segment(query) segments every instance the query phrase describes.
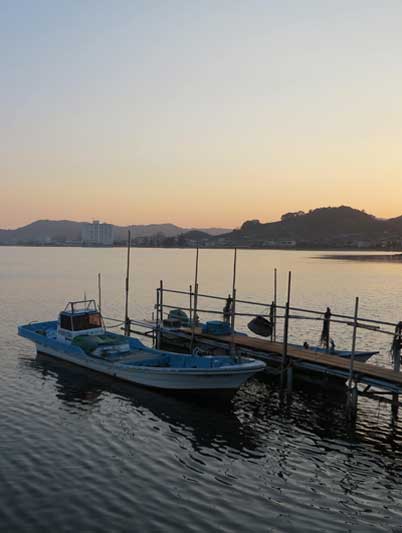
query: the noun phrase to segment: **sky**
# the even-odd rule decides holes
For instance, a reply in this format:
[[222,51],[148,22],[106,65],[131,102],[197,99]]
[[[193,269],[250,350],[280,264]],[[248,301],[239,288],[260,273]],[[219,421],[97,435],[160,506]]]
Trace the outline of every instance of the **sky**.
[[283,213],[325,206],[350,205],[381,217],[402,216],[402,1],[340,0],[229,0],[129,0],[0,0],[0,228],[14,228],[38,219],[101,220],[121,225],[170,222],[187,227],[237,227],[246,219],[277,220]]

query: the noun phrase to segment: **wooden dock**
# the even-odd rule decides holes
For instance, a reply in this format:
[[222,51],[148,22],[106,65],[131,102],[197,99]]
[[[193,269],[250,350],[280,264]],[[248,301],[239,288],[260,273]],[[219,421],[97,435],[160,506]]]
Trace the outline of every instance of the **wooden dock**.
[[[282,343],[243,335],[225,336],[218,336],[202,333],[201,328],[194,328],[195,343],[205,342],[228,347],[233,345],[241,352],[269,361],[281,362],[284,347]],[[287,358],[296,367],[331,375],[346,379],[350,378],[350,360],[335,355],[320,353],[293,346],[289,344],[287,350]],[[353,361],[353,378],[355,382],[362,383],[368,386],[376,386],[391,392],[402,392],[402,373],[386,368],[367,363]],[[181,328],[180,332],[187,337],[191,336],[193,332],[191,328]]]

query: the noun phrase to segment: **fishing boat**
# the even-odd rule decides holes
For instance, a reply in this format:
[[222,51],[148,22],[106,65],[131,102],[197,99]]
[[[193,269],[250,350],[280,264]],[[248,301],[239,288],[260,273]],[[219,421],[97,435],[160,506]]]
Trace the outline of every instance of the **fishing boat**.
[[69,302],[56,321],[36,322],[19,326],[17,334],[34,342],[38,353],[42,353],[124,380],[141,385],[161,389],[183,391],[235,391],[249,378],[266,367],[263,362],[248,358],[224,355],[212,356],[202,356],[194,354],[180,354],[149,348],[136,338],[116,334],[106,330],[103,318],[94,300],[85,300],[76,302]]

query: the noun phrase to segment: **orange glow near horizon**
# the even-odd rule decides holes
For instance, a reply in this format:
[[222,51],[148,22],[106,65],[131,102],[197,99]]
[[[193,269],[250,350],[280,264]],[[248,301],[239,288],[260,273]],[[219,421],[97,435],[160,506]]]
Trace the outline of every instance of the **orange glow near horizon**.
[[[349,1],[347,11],[335,5],[308,4],[288,6],[266,2],[251,7],[243,2],[232,9],[209,2],[178,7],[175,3],[148,8],[146,3],[123,4],[118,11],[98,4],[95,19],[91,3],[55,4],[45,1],[41,8],[12,4],[0,24],[0,40],[5,60],[0,98],[3,112],[0,133],[0,172],[1,194],[0,228],[16,228],[38,219],[101,220],[120,225],[170,222],[183,227],[238,227],[247,219],[278,220],[283,213],[329,206],[348,205],[383,218],[401,216],[400,193],[402,186],[402,72],[399,66],[402,49],[400,26],[402,5],[372,7],[356,0]],[[12,23],[21,20],[21,28]]]

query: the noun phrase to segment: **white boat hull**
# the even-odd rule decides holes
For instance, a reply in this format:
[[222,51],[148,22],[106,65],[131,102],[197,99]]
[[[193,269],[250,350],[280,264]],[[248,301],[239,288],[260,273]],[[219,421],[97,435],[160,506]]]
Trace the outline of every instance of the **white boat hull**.
[[[94,371],[100,372],[126,381],[144,386],[167,390],[186,391],[229,390],[236,390],[248,379],[256,373],[255,369],[244,368],[233,370],[229,367],[212,369],[207,372],[203,372],[198,369],[184,369],[149,367],[127,367],[123,364],[118,364],[88,356],[77,356],[65,351],[58,350],[35,342],[38,352],[52,356]],[[139,358],[144,358],[142,353]]]

